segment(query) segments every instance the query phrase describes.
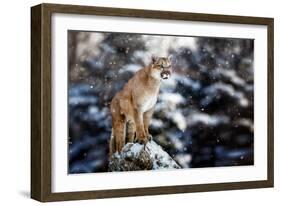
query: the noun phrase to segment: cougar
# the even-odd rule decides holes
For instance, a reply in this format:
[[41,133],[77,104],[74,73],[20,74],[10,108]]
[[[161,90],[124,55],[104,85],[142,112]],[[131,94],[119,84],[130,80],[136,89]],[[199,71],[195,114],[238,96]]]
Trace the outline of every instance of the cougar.
[[145,145],[152,138],[148,129],[152,117],[159,92],[160,86],[162,79],[167,79],[171,76],[172,70],[172,56],[166,57],[159,57],[151,56],[151,63],[147,66],[139,70],[127,83],[122,90],[117,93],[112,100],[110,106],[110,110],[112,117],[112,130],[109,148],[109,154],[111,155],[117,151],[120,152],[126,143],[135,141]]

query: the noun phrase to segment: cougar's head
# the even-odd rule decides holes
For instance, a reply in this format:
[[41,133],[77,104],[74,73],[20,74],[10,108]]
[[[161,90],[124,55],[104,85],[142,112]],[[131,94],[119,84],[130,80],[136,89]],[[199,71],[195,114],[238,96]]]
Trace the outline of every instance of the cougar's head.
[[172,57],[171,55],[168,57],[158,57],[152,56],[151,74],[152,77],[156,79],[167,79],[171,76],[172,72]]

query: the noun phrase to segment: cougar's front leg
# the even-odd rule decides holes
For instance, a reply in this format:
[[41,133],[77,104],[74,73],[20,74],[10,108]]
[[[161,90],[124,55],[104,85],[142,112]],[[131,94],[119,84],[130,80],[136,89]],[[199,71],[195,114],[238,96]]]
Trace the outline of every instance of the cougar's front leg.
[[150,141],[152,138],[152,136],[149,132],[149,127],[150,121],[152,117],[154,111],[154,107],[144,113],[143,115],[144,123],[144,129],[146,133],[146,135],[149,139]]
[[136,128],[135,124],[133,120],[129,120],[126,125],[126,133],[127,131],[126,136],[126,143],[129,142],[133,142],[135,137],[136,129]]
[[144,128],[143,117],[143,113],[139,111],[136,108],[134,111],[134,118],[136,126],[136,139],[139,143],[143,143],[144,144],[148,141]]

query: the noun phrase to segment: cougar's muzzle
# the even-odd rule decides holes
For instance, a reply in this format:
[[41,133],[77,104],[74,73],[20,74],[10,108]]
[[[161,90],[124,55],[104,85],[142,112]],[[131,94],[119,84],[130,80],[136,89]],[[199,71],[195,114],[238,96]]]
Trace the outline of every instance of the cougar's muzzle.
[[162,79],[168,79],[171,75],[171,71],[167,70],[165,70],[160,73],[162,74],[160,74]]

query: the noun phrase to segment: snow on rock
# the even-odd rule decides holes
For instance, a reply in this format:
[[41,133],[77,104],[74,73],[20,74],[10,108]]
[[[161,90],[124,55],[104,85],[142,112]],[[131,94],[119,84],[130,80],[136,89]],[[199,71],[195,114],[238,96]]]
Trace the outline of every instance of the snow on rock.
[[149,141],[145,146],[141,144],[137,143],[127,143],[122,149],[121,153],[115,153],[110,157],[109,162],[109,171],[130,171],[147,170],[170,169],[180,169],[181,167],[170,157],[168,153],[164,151],[161,147],[153,141]]

